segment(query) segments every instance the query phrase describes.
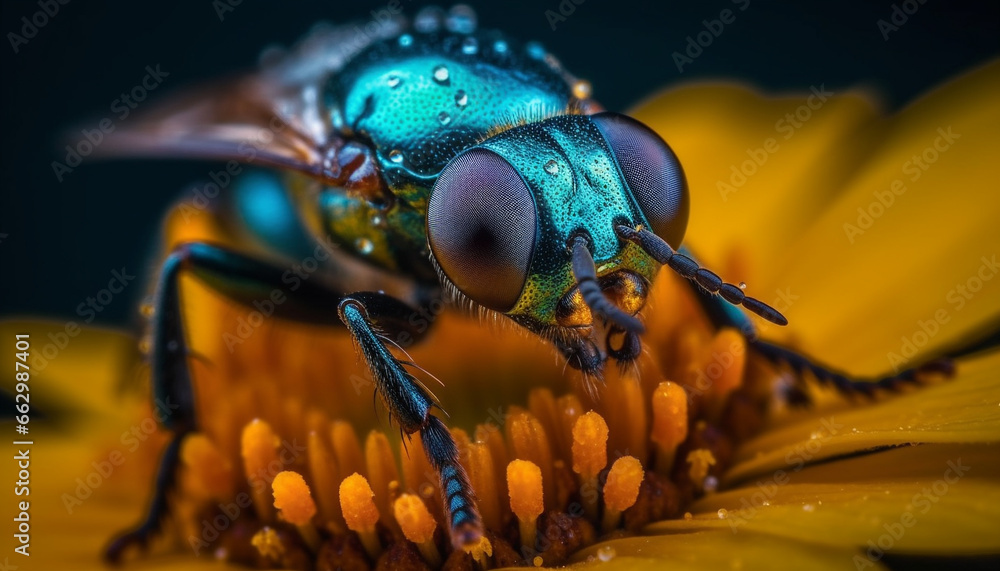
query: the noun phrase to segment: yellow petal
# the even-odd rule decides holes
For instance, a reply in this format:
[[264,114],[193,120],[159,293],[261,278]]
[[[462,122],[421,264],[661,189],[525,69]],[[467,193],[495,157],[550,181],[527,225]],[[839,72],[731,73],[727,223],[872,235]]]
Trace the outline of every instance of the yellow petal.
[[977,444],[959,446],[936,444],[895,449],[806,468],[796,473],[793,468],[764,477],[747,486],[704,498],[691,507],[696,514],[694,519],[659,522],[649,527],[650,532],[677,533],[700,529],[725,530],[729,533],[766,533],[808,543],[843,547],[856,546],[868,549],[870,542],[894,553],[971,555],[1000,552],[1000,535],[995,533],[998,520],[996,508],[1000,499],[1000,459],[994,446]]
[[[1000,283],[991,262],[1000,250],[1000,232],[994,230],[1000,207],[992,165],[1000,145],[995,135],[1000,127],[1000,63],[993,62],[936,90],[893,117],[881,120],[862,94],[837,94],[817,109],[809,109],[809,97],[766,99],[742,87],[702,86],[679,88],[638,107],[635,114],[669,140],[683,163],[693,192],[689,242],[708,264],[727,270],[725,252],[736,252],[729,279],[750,281],[748,292],[783,309],[792,324],[787,328],[767,327],[765,335],[782,341],[794,340],[805,352],[835,364],[848,364],[853,374],[878,374],[900,363],[890,352],[911,363],[912,350],[926,352],[959,342],[986,319],[1000,315]],[[748,159],[754,172],[736,192],[718,190]],[[754,166],[750,157],[774,137],[778,147],[761,166]],[[811,116],[787,138],[788,114],[804,108]],[[882,206],[877,199],[889,192],[897,178],[907,188]],[[870,223],[858,221],[858,208],[880,212]],[[915,166],[913,155],[935,157],[926,170]],[[844,225],[866,226],[858,235]],[[760,272],[748,276],[746,267],[760,268]],[[962,294],[958,287],[980,290]]]
[[[611,570],[656,569],[667,568],[674,570],[733,569],[761,569],[782,570],[823,569],[840,570],[852,567],[853,549],[839,549],[751,533],[733,534],[727,531],[704,531],[665,536],[632,537],[599,543],[576,554],[572,560],[579,563],[573,568]],[[867,569],[883,569],[882,565],[876,564]],[[591,558],[591,562],[579,564]]]
[[871,449],[916,443],[1000,442],[1000,375],[1000,351],[988,355],[959,362],[959,372],[956,378],[903,395],[893,396],[874,405],[858,407],[818,416],[786,426],[771,429],[740,447],[735,463],[727,473],[723,484],[737,483],[773,471]]

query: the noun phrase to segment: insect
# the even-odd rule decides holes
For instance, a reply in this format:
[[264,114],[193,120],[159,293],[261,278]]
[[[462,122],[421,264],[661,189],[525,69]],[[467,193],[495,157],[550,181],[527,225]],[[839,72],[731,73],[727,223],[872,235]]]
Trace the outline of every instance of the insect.
[[[641,354],[642,309],[661,265],[689,279],[715,324],[736,326],[747,335],[749,346],[766,357],[805,370],[847,392],[892,386],[915,375],[914,369],[873,382],[856,381],[826,369],[789,350],[758,339],[739,306],[781,326],[788,322],[781,314],[678,251],[688,223],[689,196],[680,160],[658,134],[627,116],[602,110],[590,97],[588,85],[572,76],[538,43],[521,43],[498,32],[477,30],[473,11],[460,5],[449,11],[423,9],[411,24],[399,18],[385,22],[359,42],[353,28],[318,28],[289,52],[271,57],[258,73],[228,85],[204,90],[168,103],[108,141],[103,149],[119,154],[184,156],[249,162],[285,171],[284,186],[314,240],[334,242],[346,254],[410,280],[414,293],[407,299],[354,287],[346,270],[331,269],[332,282],[304,281],[275,314],[307,323],[346,327],[372,373],[377,393],[404,434],[419,437],[439,478],[452,543],[457,547],[477,542],[484,529],[452,435],[432,409],[441,406],[390,349],[395,345],[418,341],[427,333],[411,317],[441,298],[471,310],[508,319],[551,344],[575,370],[597,383],[608,360],[627,366]],[[116,560],[129,545],[144,544],[164,516],[183,437],[198,430],[178,278],[187,271],[234,300],[249,305],[283,283],[283,266],[214,244],[190,243],[179,246],[164,261],[157,280],[150,357],[154,396],[181,405],[163,424],[174,435],[163,456],[151,506],[145,521],[113,542],[107,555]]]

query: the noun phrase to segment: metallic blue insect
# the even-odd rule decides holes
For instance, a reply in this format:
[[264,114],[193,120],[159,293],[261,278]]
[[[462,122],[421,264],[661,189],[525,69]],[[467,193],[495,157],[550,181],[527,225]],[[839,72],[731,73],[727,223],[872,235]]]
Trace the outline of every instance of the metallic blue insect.
[[[457,547],[476,542],[484,527],[449,430],[430,410],[439,405],[389,349],[417,341],[426,333],[426,323],[411,317],[442,298],[487,314],[502,314],[553,345],[571,366],[596,383],[608,358],[627,365],[640,355],[643,326],[639,316],[661,265],[689,279],[715,324],[740,327],[753,350],[850,391],[887,387],[914,376],[914,370],[865,384],[813,364],[795,353],[757,339],[746,316],[727,304],[739,305],[776,324],[787,324],[782,315],[678,252],[688,221],[689,199],[684,174],[677,156],[657,134],[631,118],[602,110],[589,96],[589,87],[569,74],[537,43],[523,44],[497,32],[477,30],[472,10],[458,6],[450,12],[426,8],[409,24],[401,19],[386,22],[360,46],[354,28],[318,28],[287,53],[269,54],[259,72],[236,83],[195,92],[163,107],[104,145],[117,154],[187,156],[243,161],[284,170],[284,178],[262,174],[241,185],[255,192],[240,214],[248,227],[278,252],[294,257],[306,238],[297,225],[283,225],[292,204],[312,240],[335,243],[343,252],[413,281],[415,291],[407,300],[351,286],[351,274],[339,267],[324,268],[325,279],[300,280],[275,315],[308,323],[346,326],[372,372],[378,394],[405,435],[418,434],[440,478],[452,541]],[[175,436],[165,451],[147,520],[112,543],[107,555],[116,560],[129,545],[145,543],[165,514],[183,437],[197,429],[178,277],[188,271],[236,301],[248,304],[290,284],[285,267],[213,244],[189,242],[170,254],[159,273],[152,326],[151,368],[154,396],[181,406],[164,424]]]

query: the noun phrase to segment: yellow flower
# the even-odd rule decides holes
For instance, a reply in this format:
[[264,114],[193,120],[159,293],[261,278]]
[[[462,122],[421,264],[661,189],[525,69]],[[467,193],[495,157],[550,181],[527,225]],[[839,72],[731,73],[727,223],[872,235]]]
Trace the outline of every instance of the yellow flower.
[[[682,282],[664,271],[646,310],[648,354],[638,364],[639,379],[612,369],[598,403],[577,388],[541,342],[445,313],[430,338],[410,352],[414,361],[446,382],[437,388],[476,489],[491,541],[478,556],[502,567],[525,555],[529,564],[669,565],[673,568],[880,568],[887,559],[1000,555],[1000,354],[994,349],[960,359],[953,379],[853,402],[811,384],[812,408],[790,409],[776,396],[793,375],[744,350],[739,334],[712,331]],[[762,325],[763,335],[854,373],[873,374],[918,363],[924,357],[970,341],[1000,315],[1000,282],[994,260],[1000,251],[1000,197],[993,168],[1000,129],[1000,64],[994,62],[946,85],[888,119],[860,92],[770,98],[731,84],[688,86],[661,94],[633,112],[669,140],[685,166],[694,195],[689,240],[707,266],[750,283],[754,293],[790,317],[787,329]],[[440,501],[416,439],[400,454],[399,437],[372,413],[372,385],[345,334],[266,320],[228,343],[248,310],[225,302],[193,278],[183,284],[192,347],[205,358],[192,360],[202,432],[184,442],[184,465],[163,536],[134,568],[227,568],[210,559],[215,556],[263,565],[304,565],[312,558],[332,562],[337,548],[352,563],[383,555],[400,565],[453,557],[440,531]],[[133,339],[107,330],[70,334],[64,323],[4,324],[3,339],[30,330],[33,347],[30,522],[32,562],[47,568],[99,568],[99,551],[109,537],[141,516],[164,435],[154,428],[158,411],[142,397],[144,375]],[[168,224],[168,244],[194,239],[236,242],[205,215],[185,223],[175,214]],[[275,504],[270,484],[281,471],[283,497]],[[552,514],[575,505],[583,515],[568,521]],[[556,531],[553,541],[525,541],[525,536]]]

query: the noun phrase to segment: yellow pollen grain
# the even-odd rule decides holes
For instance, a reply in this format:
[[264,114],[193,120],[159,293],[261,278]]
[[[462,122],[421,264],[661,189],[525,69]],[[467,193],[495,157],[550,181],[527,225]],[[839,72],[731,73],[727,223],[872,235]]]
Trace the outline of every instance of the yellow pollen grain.
[[477,542],[463,547],[463,550],[467,553],[469,553],[476,562],[482,564],[486,564],[486,558],[493,555],[492,545],[486,536],[482,536]]
[[644,474],[643,468],[639,460],[631,456],[623,456],[614,462],[608,474],[604,489],[604,497],[606,508],[620,512],[626,510],[636,502]]
[[600,414],[591,411],[577,418],[572,430],[573,441],[572,446],[573,470],[584,478],[593,478],[607,465],[607,444],[609,433],[608,425]]
[[205,434],[196,433],[186,437],[182,446],[181,455],[182,462],[189,471],[206,498],[219,500],[231,497],[233,493],[233,477],[230,462],[222,456],[218,449]]
[[291,471],[283,471],[276,475],[272,483],[272,490],[274,498],[274,506],[280,510],[283,518],[294,525],[306,525],[316,513],[317,509],[309,488],[304,479],[299,473]]
[[653,426],[650,439],[657,444],[658,451],[656,465],[656,471],[663,476],[668,476],[672,468],[677,447],[688,437],[688,422],[687,393],[681,385],[667,381],[659,384],[652,394]]
[[342,512],[349,529],[357,532],[373,530],[380,517],[379,511],[373,500],[374,494],[366,478],[358,473],[354,473],[342,481],[339,490],[339,494]]
[[251,543],[262,557],[268,560],[275,561],[279,561],[285,555],[285,548],[278,533],[272,528],[266,526],[253,535],[251,539]]
[[716,460],[710,449],[703,448],[690,451],[686,460],[690,464],[689,471],[689,475],[691,479],[700,488],[709,472],[710,467],[716,464]]
[[267,422],[259,419],[254,419],[244,427],[241,439],[241,453],[243,460],[245,473],[249,481],[262,481],[266,486],[253,486],[251,492],[254,505],[258,516],[265,522],[273,520],[273,511],[269,490],[274,474],[271,473],[274,466],[281,466],[277,451],[280,441]]

